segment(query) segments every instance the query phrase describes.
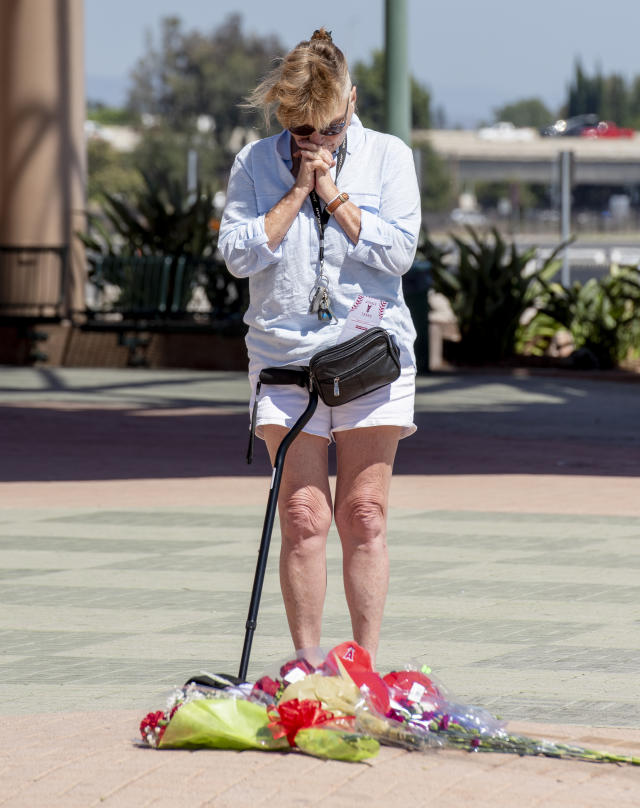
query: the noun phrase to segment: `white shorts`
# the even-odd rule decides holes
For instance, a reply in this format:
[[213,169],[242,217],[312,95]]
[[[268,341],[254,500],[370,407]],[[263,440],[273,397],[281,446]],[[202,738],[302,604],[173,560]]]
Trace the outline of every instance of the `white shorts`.
[[[392,383],[343,405],[329,407],[319,400],[316,411],[302,431],[326,438],[330,444],[335,432],[359,428],[385,425],[402,427],[401,438],[407,437],[415,432],[417,428],[413,422],[415,390],[415,368],[409,367],[402,370],[399,378]],[[262,427],[267,424],[276,424],[290,428],[300,416],[308,403],[308,392],[295,385],[263,385],[259,395],[256,419],[256,435],[263,438]],[[255,394],[257,377],[250,377],[252,388],[251,411]]]

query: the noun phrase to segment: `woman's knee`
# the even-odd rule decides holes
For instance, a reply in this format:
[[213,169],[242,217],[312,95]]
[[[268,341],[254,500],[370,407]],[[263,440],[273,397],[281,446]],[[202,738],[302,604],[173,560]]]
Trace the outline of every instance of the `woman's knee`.
[[286,541],[295,543],[301,541],[317,538],[324,541],[331,525],[332,517],[331,507],[324,497],[318,492],[307,489],[300,489],[289,496],[280,508],[280,518],[283,537]]
[[335,520],[338,531],[343,539],[348,537],[360,544],[366,544],[385,540],[386,532],[386,507],[375,494],[363,494],[348,498],[336,508]]

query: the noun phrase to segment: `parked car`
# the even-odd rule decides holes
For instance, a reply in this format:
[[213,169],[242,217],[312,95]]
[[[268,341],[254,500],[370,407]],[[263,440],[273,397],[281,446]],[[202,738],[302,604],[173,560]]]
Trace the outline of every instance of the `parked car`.
[[531,141],[535,136],[535,130],[530,128],[516,127],[512,122],[506,121],[501,121],[489,126],[483,127],[478,130],[478,137],[485,140],[510,141]]
[[594,126],[585,128],[581,133],[581,137],[600,138],[628,138],[633,137],[635,133],[633,129],[629,128],[624,128],[618,127],[613,121],[600,121]]
[[487,225],[487,219],[485,215],[479,211],[475,210],[467,210],[460,208],[456,208],[451,211],[450,217],[451,221],[458,225],[464,225],[477,226],[481,227]]
[[553,124],[542,129],[540,133],[544,136],[580,136],[585,129],[596,126],[599,122],[599,118],[596,113],[576,116],[566,119],[559,119]]

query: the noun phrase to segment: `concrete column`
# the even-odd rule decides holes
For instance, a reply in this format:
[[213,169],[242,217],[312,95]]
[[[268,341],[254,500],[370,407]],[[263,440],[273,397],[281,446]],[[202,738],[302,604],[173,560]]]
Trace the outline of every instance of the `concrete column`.
[[385,5],[385,95],[386,131],[399,137],[410,146],[411,130],[411,112],[410,83],[408,63],[408,17],[407,0],[386,0]]
[[[1,0],[0,5],[0,181],[0,246],[21,247],[68,247],[67,280],[62,314],[83,306],[85,266],[84,250],[73,232],[84,228],[86,161],[84,139],[85,97],[84,88],[84,18],[83,0]],[[61,280],[59,262],[53,257],[24,253],[21,258],[0,253],[0,303],[30,304],[15,312],[19,314],[54,314]]]

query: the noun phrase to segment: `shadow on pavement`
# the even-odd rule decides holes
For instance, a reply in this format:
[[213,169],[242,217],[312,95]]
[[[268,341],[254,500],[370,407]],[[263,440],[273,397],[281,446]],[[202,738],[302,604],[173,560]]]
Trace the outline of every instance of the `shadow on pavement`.
[[[245,463],[248,420],[245,392],[237,374],[182,375],[128,376],[126,380],[94,374],[80,377],[88,383],[67,388],[56,372],[35,376],[38,388],[4,385],[0,391],[0,482],[184,478],[218,476],[253,476],[269,474],[268,460],[259,440],[253,466]],[[531,474],[640,476],[640,428],[638,424],[637,386],[566,379],[518,379],[495,376],[477,377],[451,374],[418,378],[416,408],[417,434],[401,443],[396,462],[395,474]],[[14,398],[25,392],[24,403]]]

